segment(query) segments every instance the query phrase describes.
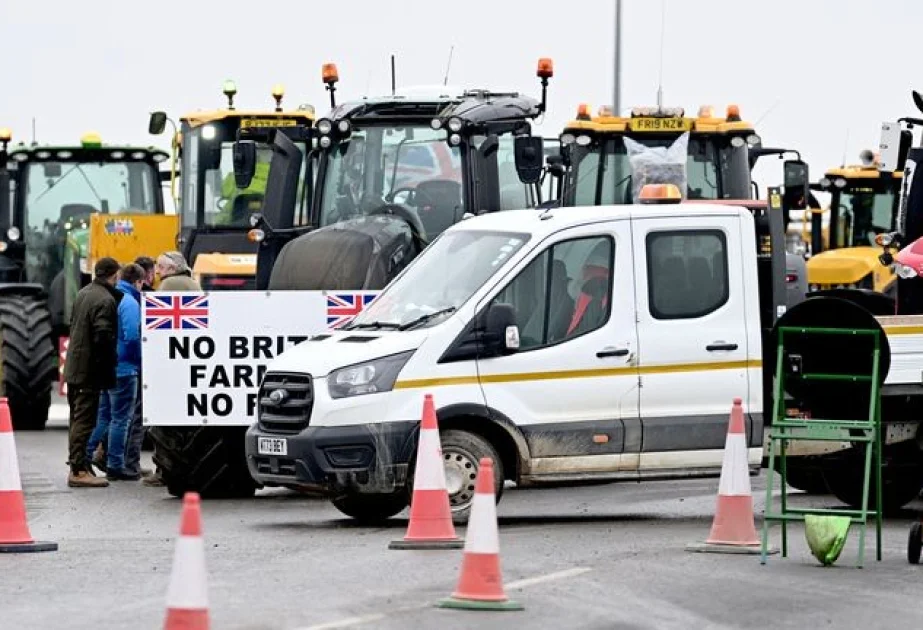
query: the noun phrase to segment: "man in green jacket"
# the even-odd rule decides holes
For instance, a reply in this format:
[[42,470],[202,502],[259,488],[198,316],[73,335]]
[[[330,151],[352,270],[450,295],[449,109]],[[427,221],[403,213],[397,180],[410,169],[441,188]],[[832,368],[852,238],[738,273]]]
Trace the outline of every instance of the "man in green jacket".
[[70,326],[70,338],[64,373],[70,410],[69,459],[70,472],[67,483],[71,487],[105,487],[110,484],[106,479],[96,477],[86,453],[89,439],[96,425],[101,391],[114,387],[116,380],[117,354],[117,306],[123,295],[115,287],[120,265],[114,258],[104,257],[95,264],[93,281],[79,291],[74,303]]
[[201,287],[197,281],[192,278],[192,273],[183,255],[178,250],[162,253],[158,258],[155,267],[155,271],[160,280],[159,291],[202,291]]

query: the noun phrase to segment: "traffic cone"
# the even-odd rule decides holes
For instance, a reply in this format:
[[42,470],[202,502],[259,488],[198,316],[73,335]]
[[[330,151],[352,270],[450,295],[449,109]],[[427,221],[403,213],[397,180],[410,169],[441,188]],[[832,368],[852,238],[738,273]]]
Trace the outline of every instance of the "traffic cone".
[[723,458],[722,468],[720,477],[716,511],[710,533],[704,545],[689,546],[687,550],[726,553],[760,553],[760,543],[755,527],[748,461],[746,435],[741,398],[737,397],[733,401]]
[[424,398],[423,414],[418,443],[415,474],[408,529],[403,539],[392,541],[389,545],[389,549],[450,549],[461,548],[464,543],[456,534],[453,523],[445,476],[445,465],[443,461],[437,420],[432,395],[426,394]]
[[167,612],[164,630],[208,630],[210,625],[207,597],[207,585],[204,546],[202,534],[200,498],[196,492],[187,492],[184,496],[180,533],[175,549],[171,578],[167,598]]
[[476,486],[466,535],[462,565],[458,583],[452,596],[439,602],[438,607],[447,608],[485,610],[524,610],[522,605],[507,598],[502,582],[499,554],[499,539],[494,488],[493,459],[481,458],[479,465]]
[[22,488],[11,418],[7,398],[3,397],[0,401],[0,553],[16,553],[54,551],[59,548],[56,542],[37,542],[33,540],[28,526],[25,503]]

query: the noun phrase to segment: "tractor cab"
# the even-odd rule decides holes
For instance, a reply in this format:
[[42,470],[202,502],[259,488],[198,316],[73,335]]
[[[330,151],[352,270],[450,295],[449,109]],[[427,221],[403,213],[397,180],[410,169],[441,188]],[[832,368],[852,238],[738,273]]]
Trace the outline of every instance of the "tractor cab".
[[19,144],[9,149],[8,167],[11,180],[10,212],[2,215],[7,237],[5,257],[9,263],[0,272],[6,281],[27,282],[41,285],[48,294],[53,326],[58,335],[67,335],[72,304],[78,290],[90,281],[93,267],[101,257],[112,257],[124,264],[141,255],[155,255],[172,244],[177,228],[176,217],[165,216],[159,165],[169,159],[169,154],[156,148],[103,144],[98,134],[91,132],[83,136],[79,145],[48,146]]
[[[180,118],[180,126],[174,140],[176,155],[179,159],[179,174],[174,168],[174,187],[180,224],[176,245],[183,253],[204,290],[253,288],[257,244],[249,239],[250,217],[259,212],[263,204],[272,152],[269,141],[277,130],[286,136],[303,156],[311,151],[311,126],[314,120],[314,108],[304,104],[296,110],[283,111],[281,104],[285,89],[280,85],[273,86],[274,110],[237,110],[233,104],[237,89],[233,81],[227,81],[222,89],[228,101],[227,108],[186,114]],[[235,145],[240,139],[249,141],[253,149],[253,172],[249,181],[240,186],[235,176]],[[300,202],[294,210],[293,223],[300,226],[306,222],[312,176],[299,179]],[[153,134],[161,134],[170,120],[164,112],[153,112],[148,129]]]
[[878,161],[871,151],[863,151],[860,157],[863,163],[828,170],[820,181],[811,187],[830,195],[830,199],[824,250],[812,256],[807,263],[808,282],[811,291],[838,289],[862,289],[893,296],[896,289],[896,277],[893,271],[881,265],[878,260],[880,249],[876,244],[876,236],[895,231],[903,174],[899,171],[881,171]]
[[[429,243],[449,227],[468,216],[501,210],[533,207],[541,201],[540,182],[544,157],[544,139],[531,135],[531,121],[545,112],[545,93],[552,70],[551,59],[541,59],[536,73],[542,84],[542,101],[517,93],[435,86],[397,90],[391,95],[336,104],[334,92],[339,78],[334,64],[326,64],[321,73],[331,97],[331,111],[315,123],[317,176],[309,224],[301,227],[290,222],[291,206],[299,200],[294,190],[303,158],[288,138],[277,134],[265,206],[261,217],[254,222],[254,232],[261,241],[258,289],[269,285],[271,270],[274,289],[381,289]],[[241,171],[251,171],[250,158],[242,163]]]

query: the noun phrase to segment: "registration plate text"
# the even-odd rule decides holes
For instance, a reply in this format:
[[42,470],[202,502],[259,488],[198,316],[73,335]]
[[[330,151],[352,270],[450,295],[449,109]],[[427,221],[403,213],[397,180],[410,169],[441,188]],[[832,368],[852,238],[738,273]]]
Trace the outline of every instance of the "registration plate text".
[[258,440],[258,453],[264,455],[287,455],[287,440],[283,438],[270,438],[260,437]]

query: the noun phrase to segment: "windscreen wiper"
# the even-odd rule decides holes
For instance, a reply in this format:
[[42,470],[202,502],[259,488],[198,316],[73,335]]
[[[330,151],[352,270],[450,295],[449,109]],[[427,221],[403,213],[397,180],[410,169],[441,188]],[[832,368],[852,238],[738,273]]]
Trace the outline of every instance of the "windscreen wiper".
[[340,329],[342,330],[365,329],[371,328],[372,329],[381,329],[385,328],[392,329],[400,329],[401,324],[394,322],[375,321],[371,322],[355,324],[348,324]]
[[406,323],[399,326],[396,330],[403,331],[431,320],[441,315],[451,313],[455,311],[456,307],[452,306],[435,311],[421,316]]

